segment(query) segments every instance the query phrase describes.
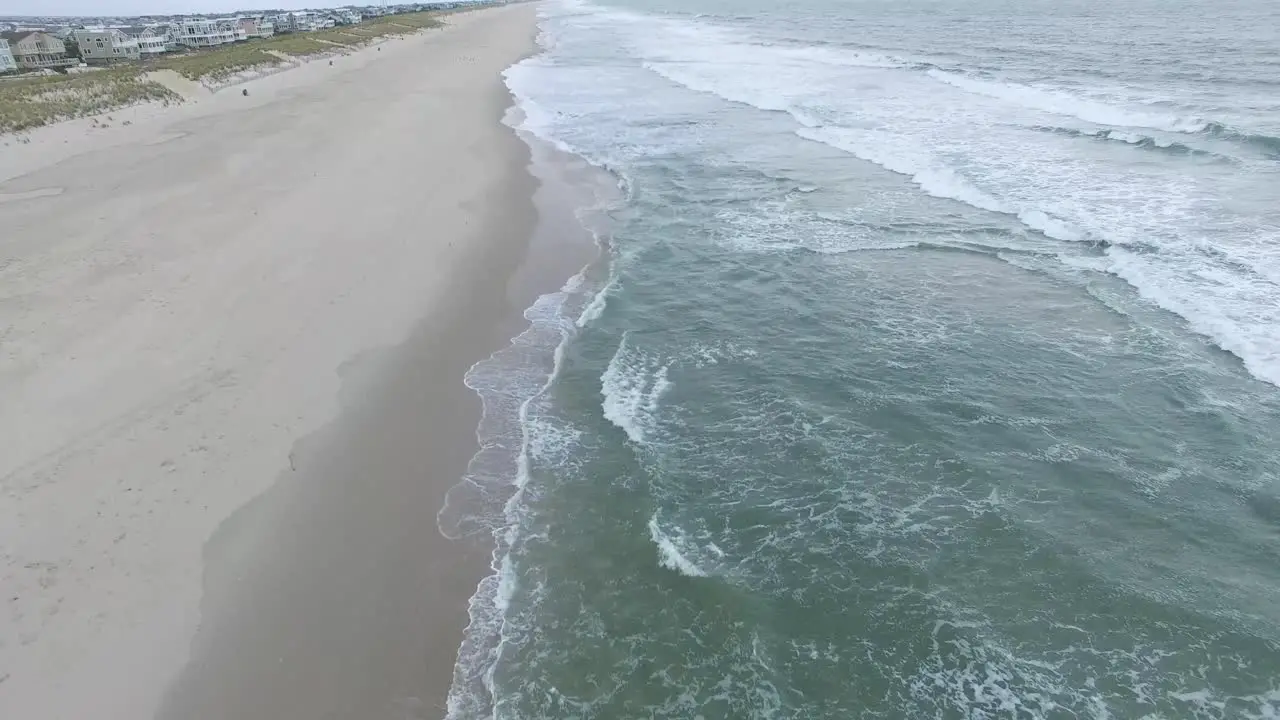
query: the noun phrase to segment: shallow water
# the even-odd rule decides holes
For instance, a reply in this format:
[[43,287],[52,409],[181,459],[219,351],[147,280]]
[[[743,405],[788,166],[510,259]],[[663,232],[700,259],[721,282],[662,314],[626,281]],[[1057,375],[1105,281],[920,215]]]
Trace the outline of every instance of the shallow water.
[[963,3],[802,1],[782,7],[720,2],[611,4],[558,0],[543,6],[543,53],[507,71],[525,132],[588,159],[620,182],[599,232],[607,260],[530,310],[531,334],[477,369],[493,442],[471,485],[491,489],[467,520],[496,534],[495,575],[479,591],[451,702],[451,717],[523,718],[1266,718],[1280,714],[1280,215],[1280,14],[1269,3]]

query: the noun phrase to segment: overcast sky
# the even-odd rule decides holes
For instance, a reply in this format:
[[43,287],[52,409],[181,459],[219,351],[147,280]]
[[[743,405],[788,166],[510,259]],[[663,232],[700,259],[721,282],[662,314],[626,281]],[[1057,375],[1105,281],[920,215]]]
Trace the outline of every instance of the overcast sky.
[[336,7],[353,4],[377,4],[376,0],[348,0],[344,2],[332,0],[66,0],[0,0],[0,16],[11,15],[127,15],[212,13],[259,7],[289,9]]

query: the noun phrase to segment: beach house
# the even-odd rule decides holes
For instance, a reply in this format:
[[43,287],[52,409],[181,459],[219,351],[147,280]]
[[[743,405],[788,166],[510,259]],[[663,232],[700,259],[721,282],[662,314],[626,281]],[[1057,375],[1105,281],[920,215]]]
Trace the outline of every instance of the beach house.
[[340,8],[332,11],[332,16],[335,20],[337,24],[344,25],[358,24],[363,20],[362,16],[360,12],[352,8]]
[[38,31],[14,31],[0,33],[0,39],[7,40],[18,70],[27,71],[68,67],[80,64],[77,59],[68,57],[65,44],[58,38],[50,34]]
[[319,12],[303,11],[289,12],[291,28],[295,32],[311,32],[319,30],[324,27],[324,18]]
[[135,26],[126,30],[130,34],[138,41],[140,54],[142,58],[152,57],[174,49],[176,45],[172,25],[152,25],[150,26]]
[[273,21],[265,16],[251,16],[239,18],[238,21],[247,38],[267,38],[274,36],[274,25]]
[[230,37],[230,42],[244,41],[248,39],[248,34],[245,28],[242,26],[239,18],[219,18],[216,22],[220,32]]
[[278,13],[280,14],[267,15],[262,19],[271,23],[275,34],[282,34],[292,32],[291,16],[287,13]]
[[0,38],[0,74],[17,71],[16,61],[10,48],[8,40]]
[[235,42],[237,35],[235,22],[229,19],[205,18],[192,18],[184,20],[179,23],[176,35],[176,42],[180,45],[192,48],[201,48],[214,47]]
[[141,55],[139,41],[121,29],[99,27],[74,30],[71,35],[78,45],[81,59],[86,63],[92,65],[100,65],[128,61],[137,61]]

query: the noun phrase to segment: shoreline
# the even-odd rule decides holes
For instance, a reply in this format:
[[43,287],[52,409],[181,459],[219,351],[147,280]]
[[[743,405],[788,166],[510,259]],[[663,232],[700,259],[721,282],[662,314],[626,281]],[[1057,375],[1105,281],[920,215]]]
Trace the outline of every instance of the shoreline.
[[[0,320],[40,362],[4,357],[0,381],[17,401],[0,420],[28,452],[1,468],[5,588],[24,598],[3,636],[24,639],[0,650],[0,715],[52,717],[171,718],[432,717],[442,709],[466,620],[467,601],[486,569],[486,545],[444,540],[434,517],[474,451],[479,402],[461,380],[467,368],[508,342],[531,288],[547,291],[557,270],[526,271],[537,181],[528,174],[529,149],[500,118],[511,102],[499,71],[536,51],[534,5],[472,10],[445,29],[414,36],[389,52],[355,53],[341,74],[317,63],[255,80],[251,97],[227,96],[121,128],[83,148],[0,148],[10,162],[0,182],[0,219],[26,231],[41,217],[102,212],[108,231],[53,247],[19,243],[0,274],[22,279],[0,302]],[[115,187],[76,182],[76,173],[139,154],[143,171],[185,161],[229,174],[158,182],[133,173]],[[153,261],[123,268],[99,256],[126,213],[166,218],[141,240]],[[184,219],[202,216],[236,239],[205,252],[204,237],[182,238]],[[351,102],[396,97],[367,138],[345,132],[362,124]],[[414,58],[459,74],[413,79],[388,63]],[[43,305],[62,320],[53,335],[34,335]],[[350,149],[321,142],[333,156],[316,161],[314,137],[351,140]],[[228,206],[246,230],[213,211]],[[360,248],[333,250],[345,238],[359,238]],[[427,174],[406,184],[394,179],[404,171]],[[213,146],[238,148],[229,158],[215,155]],[[344,216],[333,208],[359,197]],[[94,411],[67,415],[87,401]]]
[[[531,151],[529,170],[539,185],[533,196],[539,220],[530,242],[529,258],[508,284],[516,306],[526,306],[512,326],[511,340],[466,371],[465,383],[481,402],[481,419],[474,433],[477,448],[459,482],[450,488],[435,520],[443,536],[484,544],[489,567],[466,603],[467,621],[449,692],[446,720],[489,716],[493,710],[491,689],[487,682],[502,635],[503,618],[502,599],[511,534],[520,528],[521,503],[531,451],[531,424],[561,371],[564,349],[575,338],[580,314],[603,289],[608,268],[608,209],[617,201],[615,178],[582,158],[553,146],[523,127],[518,99],[506,121]],[[555,278],[559,285],[547,287],[547,278]]]

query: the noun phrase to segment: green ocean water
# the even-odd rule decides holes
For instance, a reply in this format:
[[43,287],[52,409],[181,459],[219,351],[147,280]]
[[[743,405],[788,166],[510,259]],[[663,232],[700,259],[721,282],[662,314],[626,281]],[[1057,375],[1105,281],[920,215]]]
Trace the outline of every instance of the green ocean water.
[[527,312],[531,329],[467,377],[485,400],[484,451],[441,527],[495,532],[495,573],[478,590],[449,705],[452,718],[1280,718],[1280,141],[1280,14],[1268,3],[1154,3],[855,2],[623,4],[557,0],[542,6],[542,54],[508,71],[522,133],[596,163],[621,189],[587,215],[603,246],[602,261]]

